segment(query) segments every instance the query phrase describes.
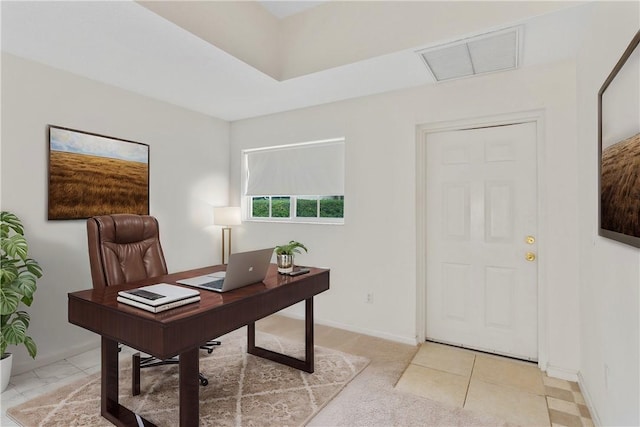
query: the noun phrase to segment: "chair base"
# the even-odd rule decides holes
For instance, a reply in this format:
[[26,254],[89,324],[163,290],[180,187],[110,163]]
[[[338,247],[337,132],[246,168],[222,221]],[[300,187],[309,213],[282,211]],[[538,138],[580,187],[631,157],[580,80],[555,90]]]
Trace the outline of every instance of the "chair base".
[[207,350],[208,354],[211,354],[216,347],[221,345],[221,342],[216,340],[211,340],[206,342],[205,344],[200,346],[200,349]]
[[[140,369],[157,366],[173,364],[179,364],[179,360],[178,356],[168,359],[161,360],[152,356],[146,357],[141,357],[140,353],[136,353],[132,355],[132,395],[136,396],[140,394]],[[221,345],[221,341],[211,340],[199,347],[207,351],[210,355],[216,347]],[[207,378],[202,373],[198,373],[200,386],[207,386],[209,382]]]

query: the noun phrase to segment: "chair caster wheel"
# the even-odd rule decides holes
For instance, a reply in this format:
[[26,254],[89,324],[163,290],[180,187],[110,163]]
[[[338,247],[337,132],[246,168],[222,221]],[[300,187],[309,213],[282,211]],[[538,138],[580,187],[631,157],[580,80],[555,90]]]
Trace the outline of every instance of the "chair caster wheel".
[[209,382],[208,381],[207,379],[200,379],[200,385],[203,386],[207,386]]
[[213,352],[213,348],[209,348],[207,351],[209,355],[210,354]]

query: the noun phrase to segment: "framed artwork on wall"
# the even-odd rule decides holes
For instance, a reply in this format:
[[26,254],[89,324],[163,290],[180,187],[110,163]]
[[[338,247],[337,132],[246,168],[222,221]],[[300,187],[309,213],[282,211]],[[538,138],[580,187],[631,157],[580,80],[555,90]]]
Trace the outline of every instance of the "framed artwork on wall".
[[49,125],[48,204],[48,220],[83,219],[98,215],[120,213],[149,214],[149,145],[140,143],[56,126]]
[[602,86],[598,94],[598,138],[600,158],[599,167],[599,235],[640,248],[640,46],[640,32],[639,30]]

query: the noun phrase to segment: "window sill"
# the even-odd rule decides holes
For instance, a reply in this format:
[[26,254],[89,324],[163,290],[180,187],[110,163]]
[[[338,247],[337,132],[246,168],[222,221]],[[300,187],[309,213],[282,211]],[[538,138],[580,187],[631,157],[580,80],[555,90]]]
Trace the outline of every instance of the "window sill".
[[248,219],[243,219],[243,222],[262,223],[279,223],[296,224],[319,225],[344,225],[344,219],[341,218],[333,220],[322,219],[314,220],[305,219],[279,218],[266,218],[262,219],[254,218]]

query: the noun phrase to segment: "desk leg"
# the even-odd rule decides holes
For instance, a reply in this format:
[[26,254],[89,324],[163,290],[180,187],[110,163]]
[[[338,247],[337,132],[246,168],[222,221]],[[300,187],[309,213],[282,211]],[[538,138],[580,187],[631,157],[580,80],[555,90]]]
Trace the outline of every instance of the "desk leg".
[[198,377],[199,363],[199,348],[197,347],[180,354],[179,359],[179,401],[180,407],[179,411],[180,427],[187,427],[198,426],[199,422],[199,381]]
[[255,322],[254,322],[247,324],[247,352],[251,355],[255,348]]
[[117,413],[119,388],[118,381],[118,343],[102,336],[101,353],[101,415],[109,419],[111,415]]
[[305,357],[306,365],[304,370],[307,372],[312,373],[314,372],[314,319],[313,298],[305,299]]
[[148,427],[156,427],[154,424],[143,418],[127,408],[118,403],[119,393],[119,385],[118,381],[119,371],[119,355],[117,342],[102,336],[101,353],[101,415],[112,423],[117,426]]
[[313,307],[313,297],[305,299],[305,360],[302,360],[256,346],[255,343],[255,323],[251,323],[247,325],[247,353],[268,359],[310,373],[314,373],[314,330]]

